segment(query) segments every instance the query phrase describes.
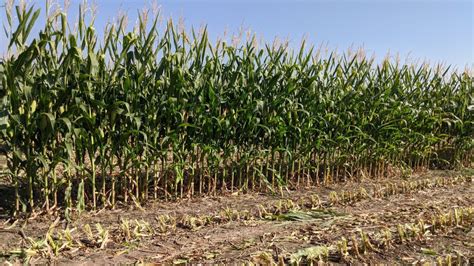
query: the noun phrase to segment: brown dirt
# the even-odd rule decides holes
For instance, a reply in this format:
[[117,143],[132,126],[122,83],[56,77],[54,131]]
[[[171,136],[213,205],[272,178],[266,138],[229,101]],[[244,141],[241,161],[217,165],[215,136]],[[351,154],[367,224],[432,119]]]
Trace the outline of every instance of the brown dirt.
[[[298,221],[267,220],[256,217],[252,219],[217,223],[213,223],[194,230],[179,227],[174,231],[144,237],[128,246],[120,234],[120,220],[125,219],[135,219],[147,221],[155,229],[158,225],[157,217],[167,214],[175,217],[208,215],[219,216],[223,209],[240,210],[255,210],[258,204],[273,205],[282,199],[292,199],[295,203],[301,198],[316,194],[325,202],[329,202],[329,192],[334,191],[357,191],[361,188],[371,191],[377,185],[402,182],[403,179],[367,180],[285,192],[281,195],[271,195],[262,193],[230,194],[214,197],[186,199],[174,202],[154,202],[140,209],[129,207],[116,210],[107,210],[85,213],[69,224],[69,228],[77,228],[78,233],[87,223],[94,229],[94,224],[99,223],[109,231],[111,241],[102,249],[84,246],[76,249],[61,252],[59,256],[52,256],[43,253],[33,257],[29,262],[36,263],[52,262],[63,264],[105,264],[145,262],[154,263],[176,263],[183,262],[200,263],[263,262],[257,258],[263,251],[272,255],[275,260],[281,255],[287,256],[308,247],[334,244],[343,237],[349,238],[361,229],[365,232],[377,232],[384,228],[396,228],[397,224],[413,223],[422,218],[428,221],[432,216],[451,210],[456,207],[474,207],[474,186],[472,182],[425,189],[410,193],[404,193],[382,198],[369,198],[349,204],[328,204],[323,208],[343,215]],[[474,257],[474,231],[472,225],[452,228],[443,233],[427,236],[420,240],[397,244],[391,249],[369,252],[360,257],[352,256],[345,262],[394,263],[434,262],[437,256],[461,253],[465,258]],[[12,228],[11,221],[0,220],[0,255],[4,253],[4,261],[19,262],[20,258],[12,256],[11,251],[23,247],[29,247],[25,236],[36,240],[43,239],[50,226],[56,219],[56,215],[40,215],[32,220],[20,220]],[[450,177],[460,174],[453,171],[431,171],[410,177],[410,180]],[[57,224],[58,229],[64,229],[68,225],[64,219]],[[84,238],[83,233],[79,233],[78,238]]]

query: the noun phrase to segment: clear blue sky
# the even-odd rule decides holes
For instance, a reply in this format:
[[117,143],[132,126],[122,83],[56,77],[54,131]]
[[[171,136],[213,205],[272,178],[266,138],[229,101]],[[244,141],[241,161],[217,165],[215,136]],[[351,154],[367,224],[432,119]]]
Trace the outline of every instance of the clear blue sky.
[[[215,0],[168,0],[156,2],[161,6],[161,12],[164,17],[183,18],[187,29],[207,24],[212,39],[222,35],[227,30],[228,34],[238,32],[240,28],[251,30],[266,41],[272,41],[277,36],[283,39],[288,38],[293,46],[298,46],[304,36],[311,43],[317,46],[323,43],[331,49],[345,50],[351,46],[358,47],[362,45],[369,54],[375,53],[377,58],[383,58],[389,50],[392,55],[398,53],[402,59],[408,57],[414,60],[427,60],[432,63],[443,62],[461,68],[474,65],[474,24],[473,19],[474,5],[472,0],[397,0],[320,1],[246,0],[235,1]],[[131,17],[130,21],[134,21],[137,9],[141,9],[152,1],[136,0],[97,0],[98,14],[96,21],[96,29],[101,32],[106,22],[117,16],[120,10],[127,12]],[[77,18],[77,6],[80,0],[71,0],[70,18]],[[6,40],[2,33],[0,48],[1,53],[5,50]],[[39,6],[44,6],[44,1],[33,1]]]

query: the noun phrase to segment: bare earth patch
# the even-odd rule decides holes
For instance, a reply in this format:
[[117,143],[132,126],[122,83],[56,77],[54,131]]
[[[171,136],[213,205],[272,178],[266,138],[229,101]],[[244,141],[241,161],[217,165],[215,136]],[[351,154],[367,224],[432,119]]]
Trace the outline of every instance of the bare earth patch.
[[[474,207],[474,186],[472,182],[472,172],[468,172],[466,180],[439,185],[440,180],[454,178],[462,174],[454,171],[431,171],[412,176],[407,180],[399,179],[363,180],[359,181],[274,194],[255,193],[241,194],[226,194],[216,197],[185,199],[174,202],[155,202],[141,208],[125,208],[85,213],[70,223],[53,215],[44,214],[29,220],[7,221],[5,217],[0,222],[0,261],[18,262],[28,260],[35,263],[55,262],[60,264],[154,263],[226,263],[244,262],[265,263],[290,262],[298,252],[302,253],[306,248],[322,247],[334,247],[344,237],[350,244],[352,237],[367,234],[373,243],[378,232],[388,229],[396,232],[398,225],[413,224],[424,221],[428,224],[434,218],[457,209]],[[353,245],[347,257],[333,256],[334,250],[323,260],[335,263],[365,262],[370,263],[420,263],[461,259],[466,262],[474,259],[474,232],[472,222],[465,222],[401,242],[394,234],[391,247],[367,249],[355,256]],[[424,184],[406,191],[402,190],[380,197],[375,193],[418,180],[427,180]],[[333,198],[338,194],[343,196],[343,191],[356,193],[367,192],[366,196],[345,201]],[[320,202],[318,206],[310,206],[309,202],[313,202],[316,194]],[[70,242],[66,241],[67,229],[72,230]],[[54,243],[60,243],[64,246],[54,248]],[[47,240],[48,230],[51,240]],[[104,230],[100,236],[100,227]],[[92,235],[88,235],[89,227]]]

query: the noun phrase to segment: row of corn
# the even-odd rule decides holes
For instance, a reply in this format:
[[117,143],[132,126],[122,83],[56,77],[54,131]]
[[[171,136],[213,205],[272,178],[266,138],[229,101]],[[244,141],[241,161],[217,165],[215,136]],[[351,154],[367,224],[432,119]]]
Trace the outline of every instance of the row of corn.
[[473,76],[471,71],[454,71],[444,66],[406,65],[388,59],[378,63],[364,56],[362,51],[342,54],[326,53],[303,44],[294,52],[285,44],[258,44],[253,36],[232,43],[222,40],[211,42],[205,28],[199,31],[186,31],[171,22],[162,23],[149,12],[142,13],[131,31],[125,16],[107,26],[103,33],[97,33],[93,25],[93,16],[80,6],[78,22],[71,24],[65,12],[48,8],[44,24],[38,25],[39,10],[25,5],[14,7],[7,5],[5,14],[8,51],[0,60],[1,142],[7,148],[8,176],[16,190],[15,211],[60,207],[67,210],[116,206],[117,202],[141,204],[151,198],[169,199],[228,190],[274,189],[288,186],[297,187],[335,181],[362,175],[385,176],[395,167],[403,169],[470,164],[473,153]]

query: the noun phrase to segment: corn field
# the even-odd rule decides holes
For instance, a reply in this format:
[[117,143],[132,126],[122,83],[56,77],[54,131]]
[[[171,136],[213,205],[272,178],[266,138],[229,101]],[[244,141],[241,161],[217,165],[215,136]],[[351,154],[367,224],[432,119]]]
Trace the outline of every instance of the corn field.
[[78,210],[114,207],[119,203],[143,203],[151,199],[171,199],[229,191],[265,190],[276,191],[284,187],[295,188],[339,181],[362,176],[376,177],[388,175],[391,168],[412,169],[471,164],[473,155],[474,92],[472,71],[453,71],[444,66],[409,65],[388,59],[378,63],[360,53],[322,54],[304,43],[294,52],[284,44],[258,44],[255,37],[230,44],[223,40],[211,43],[206,30],[187,32],[170,20],[164,23],[146,13],[141,14],[135,27],[128,31],[125,17],[108,27],[99,35],[82,7],[77,21],[72,25],[63,11],[49,14],[37,34],[31,34],[41,12],[33,7],[18,7],[7,11],[8,54],[0,59],[0,84],[2,115],[1,139],[7,149],[8,179],[15,188],[17,211],[59,207]]

